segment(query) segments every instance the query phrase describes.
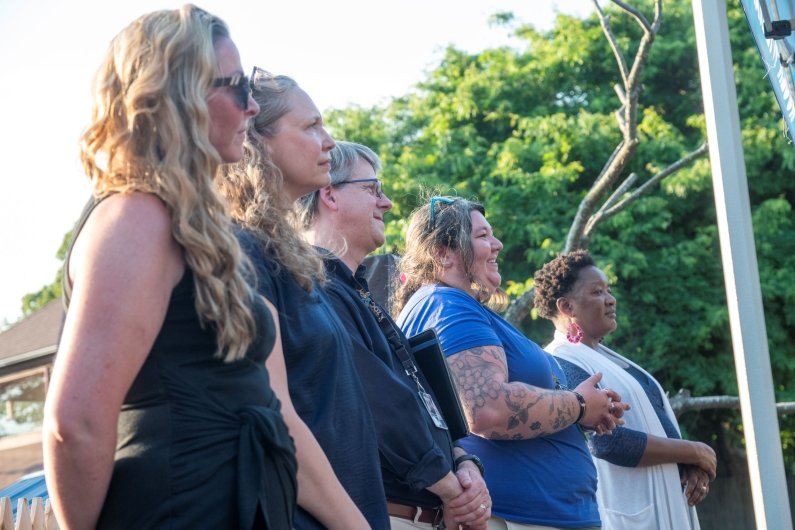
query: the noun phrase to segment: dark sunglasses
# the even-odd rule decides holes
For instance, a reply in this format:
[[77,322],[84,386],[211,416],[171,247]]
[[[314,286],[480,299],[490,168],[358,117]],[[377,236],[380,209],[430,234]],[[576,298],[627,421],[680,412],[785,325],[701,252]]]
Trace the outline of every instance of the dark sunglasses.
[[[241,110],[247,110],[249,105],[249,98],[252,92],[252,83],[249,77],[242,75],[236,75],[230,77],[214,78],[212,85],[214,87],[229,87],[235,99],[235,102]],[[256,67],[255,67],[252,78],[256,72]]]
[[435,226],[436,211],[437,209],[436,207],[438,203],[448,205],[453,203],[458,199],[454,197],[435,196],[430,199],[429,211],[430,209],[429,217],[428,230],[429,232],[433,230]]
[[370,188],[371,192],[376,198],[381,199],[383,196],[382,185],[379,179],[375,178],[371,178],[367,179],[356,179],[341,181],[331,185],[335,187],[350,183],[361,183],[370,182],[374,183]]

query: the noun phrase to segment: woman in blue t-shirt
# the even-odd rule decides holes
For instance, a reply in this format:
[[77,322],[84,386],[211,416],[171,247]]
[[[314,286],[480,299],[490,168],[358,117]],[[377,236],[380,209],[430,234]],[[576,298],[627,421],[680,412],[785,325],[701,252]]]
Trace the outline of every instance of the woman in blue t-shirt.
[[616,392],[596,388],[602,374],[593,375],[573,390],[567,390],[565,376],[553,358],[487,306],[505,307],[505,295],[500,289],[501,278],[496,260],[502,246],[486,220],[484,206],[461,198],[434,197],[412,215],[406,238],[406,249],[400,265],[401,283],[395,295],[395,310],[400,312],[398,322],[409,336],[431,327],[436,329],[458,387],[472,434],[460,442],[467,451],[479,455],[486,469],[485,476],[493,501],[490,529],[547,528],[600,528],[596,497],[596,472],[582,433],[582,428],[608,434],[619,423],[626,407]]

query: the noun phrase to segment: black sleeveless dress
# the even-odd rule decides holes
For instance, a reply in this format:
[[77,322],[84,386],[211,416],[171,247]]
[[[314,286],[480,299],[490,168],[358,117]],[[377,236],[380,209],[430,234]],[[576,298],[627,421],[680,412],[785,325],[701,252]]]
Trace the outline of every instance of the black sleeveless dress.
[[[296,501],[296,464],[294,446],[280,412],[280,404],[270,386],[264,363],[275,342],[275,327],[269,312],[260,298],[256,297],[253,308],[258,332],[244,359],[228,364],[215,357],[216,337],[212,325],[202,328],[195,306],[195,290],[192,270],[186,268],[184,275],[173,290],[163,325],[147,358],[126,396],[119,416],[117,449],[112,477],[97,528],[107,529],[184,528],[240,529],[264,528],[279,530],[291,528]],[[90,203],[75,229],[74,239],[95,205]],[[67,306],[70,292],[66,271],[64,275],[64,295]],[[68,255],[63,267],[68,271]]]

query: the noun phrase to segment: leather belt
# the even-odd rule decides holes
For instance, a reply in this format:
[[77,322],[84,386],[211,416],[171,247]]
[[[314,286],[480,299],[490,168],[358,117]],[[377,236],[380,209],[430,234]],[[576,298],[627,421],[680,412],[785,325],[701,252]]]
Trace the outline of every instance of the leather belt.
[[423,523],[436,524],[442,521],[442,509],[424,508],[400,504],[388,500],[387,505],[389,515],[395,517]]

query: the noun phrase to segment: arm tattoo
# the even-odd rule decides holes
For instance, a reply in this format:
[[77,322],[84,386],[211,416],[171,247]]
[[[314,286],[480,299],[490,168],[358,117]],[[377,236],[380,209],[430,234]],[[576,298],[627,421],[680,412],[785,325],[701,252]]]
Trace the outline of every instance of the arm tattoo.
[[475,424],[479,413],[490,414],[504,411],[504,420],[493,426],[490,433],[479,433],[491,439],[507,440],[531,438],[557,432],[573,423],[579,411],[579,406],[564,397],[565,393],[557,390],[545,389],[518,382],[509,382],[507,365],[504,350],[497,346],[484,346],[462,351],[449,357],[448,362],[458,387],[460,397],[471,425]]

